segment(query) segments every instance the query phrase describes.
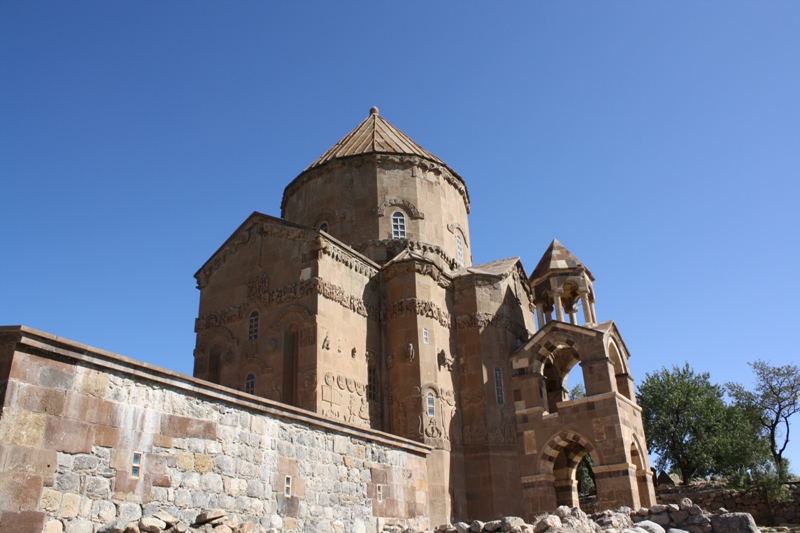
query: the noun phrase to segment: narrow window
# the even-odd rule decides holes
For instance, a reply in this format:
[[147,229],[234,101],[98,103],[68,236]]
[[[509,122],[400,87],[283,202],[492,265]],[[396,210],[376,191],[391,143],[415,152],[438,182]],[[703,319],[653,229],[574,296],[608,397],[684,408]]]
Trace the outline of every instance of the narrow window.
[[328,223],[326,222],[324,222],[320,224],[319,229],[320,231],[328,233]]
[[131,476],[133,478],[139,478],[140,476],[141,465],[142,453],[134,452],[132,457]]
[[248,375],[245,382],[245,392],[248,394],[254,394],[255,392],[255,378],[254,374],[248,374]]
[[461,235],[456,234],[457,254],[457,260],[459,265],[462,266],[464,265],[463,243]]
[[434,396],[432,392],[427,393],[427,415],[431,417],[435,416],[435,401]]
[[495,383],[496,397],[497,404],[504,404],[504,393],[502,377],[502,372],[499,367],[495,367],[494,372]]
[[259,316],[258,311],[253,311],[250,316],[249,319],[248,340],[255,340],[258,338]]
[[428,344],[429,342],[429,337],[427,328],[423,328],[423,342],[424,344]]
[[375,365],[369,365],[368,368],[368,387],[367,385],[368,400],[373,401],[377,401],[378,399],[377,368]]
[[377,500],[379,503],[383,501],[383,496],[382,485],[377,485]]
[[400,212],[398,211],[392,214],[392,238],[397,239],[406,238],[406,227],[405,216]]
[[286,475],[288,476],[285,476],[284,491],[284,496],[288,498],[292,496],[292,480],[291,476]]

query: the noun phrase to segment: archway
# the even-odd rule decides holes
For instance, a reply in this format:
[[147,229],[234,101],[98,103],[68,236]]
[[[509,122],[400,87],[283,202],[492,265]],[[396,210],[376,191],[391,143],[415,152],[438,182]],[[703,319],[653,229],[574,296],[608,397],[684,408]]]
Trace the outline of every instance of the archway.
[[630,400],[633,400],[632,380],[630,378],[627,365],[622,351],[613,338],[608,341],[608,357],[613,363],[616,383],[618,392]]
[[[555,494],[555,501],[557,505],[566,505],[570,507],[577,507],[581,505],[580,497],[582,488],[577,476],[578,468],[582,463],[589,466],[589,477],[596,482],[593,471],[594,465],[602,465],[602,461],[596,449],[588,439],[573,431],[564,430],[553,437],[543,450],[539,468],[540,473],[553,475],[553,490]],[[590,487],[585,487],[587,493],[591,493]],[[591,458],[584,462],[587,457]]]
[[642,453],[638,444],[635,439],[631,443],[630,449],[631,463],[635,465],[636,469],[636,486],[638,491],[640,506],[648,508],[656,503],[655,501],[650,501],[650,483],[648,480],[648,472],[645,466]]

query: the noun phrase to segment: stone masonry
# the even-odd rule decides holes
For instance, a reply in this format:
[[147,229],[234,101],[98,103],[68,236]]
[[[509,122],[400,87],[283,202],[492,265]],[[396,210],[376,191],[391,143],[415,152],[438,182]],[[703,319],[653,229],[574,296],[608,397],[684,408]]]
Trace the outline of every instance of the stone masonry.
[[240,520],[288,531],[305,532],[346,531],[359,532],[376,531],[388,524],[427,528],[426,446],[379,432],[332,424],[314,414],[250,396],[23,327],[4,327],[0,329],[0,391],[4,391],[0,433],[0,531],[93,533],[99,526],[120,518],[133,520],[163,510],[189,524],[205,509],[221,509]]

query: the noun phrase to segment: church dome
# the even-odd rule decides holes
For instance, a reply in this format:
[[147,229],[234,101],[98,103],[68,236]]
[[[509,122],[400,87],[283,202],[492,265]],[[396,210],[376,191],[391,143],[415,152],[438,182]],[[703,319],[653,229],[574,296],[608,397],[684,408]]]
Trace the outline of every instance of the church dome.
[[373,107],[367,118],[308,166],[285,189],[281,206],[282,217],[290,221],[324,230],[380,263],[389,260],[405,247],[439,247],[437,254],[453,265],[463,265],[468,240],[466,217],[469,211],[469,196],[463,179],[440,159],[419,145],[380,115],[377,107]]

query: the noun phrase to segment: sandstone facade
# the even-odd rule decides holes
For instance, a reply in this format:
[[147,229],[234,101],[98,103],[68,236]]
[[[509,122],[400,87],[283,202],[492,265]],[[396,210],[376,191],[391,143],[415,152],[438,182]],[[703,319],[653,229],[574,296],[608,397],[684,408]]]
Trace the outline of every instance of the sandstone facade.
[[[587,453],[593,460],[600,504],[610,508],[625,505],[635,508],[655,503],[645,441],[624,342],[614,323],[597,321],[592,273],[556,240],[529,277],[518,257],[473,266],[468,218],[470,200],[465,181],[446,164],[391,125],[373,108],[367,118],[286,186],[281,206],[282,218],[252,213],[196,274],[200,296],[194,376],[303,409],[343,424],[387,432],[432,447],[426,463],[430,516],[434,523],[461,517],[532,516],[560,505],[578,505],[575,468]],[[571,371],[582,372],[588,397],[570,401],[566,381]]]

